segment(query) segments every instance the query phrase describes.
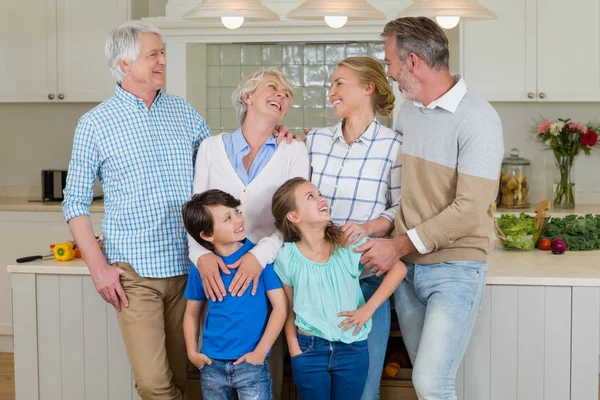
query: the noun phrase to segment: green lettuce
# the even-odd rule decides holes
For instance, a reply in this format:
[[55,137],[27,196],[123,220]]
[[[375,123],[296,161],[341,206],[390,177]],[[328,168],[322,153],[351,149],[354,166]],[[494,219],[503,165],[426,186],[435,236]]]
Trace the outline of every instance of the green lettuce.
[[539,233],[538,229],[532,217],[522,212],[519,216],[512,214],[504,214],[496,219],[499,227],[506,237],[504,244],[505,248],[520,250],[530,250],[534,248],[535,244],[535,239]]

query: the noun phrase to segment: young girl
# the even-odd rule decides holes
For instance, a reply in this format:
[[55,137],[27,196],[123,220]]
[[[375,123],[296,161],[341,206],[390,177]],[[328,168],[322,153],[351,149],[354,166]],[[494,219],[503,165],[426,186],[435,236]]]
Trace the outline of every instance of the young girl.
[[381,285],[366,304],[360,288],[359,278],[363,268],[359,261],[361,254],[354,250],[354,246],[344,247],[345,239],[342,229],[332,223],[328,203],[313,184],[302,178],[292,178],[282,185],[273,196],[272,209],[276,227],[283,235],[285,243],[279,252],[275,261],[275,270],[284,285],[290,306],[285,332],[292,361],[293,378],[302,399],[319,400],[357,400],[361,398],[368,371],[368,358],[367,337],[370,330],[370,319],[374,312],[394,291],[406,273],[406,268],[400,261],[387,273]]

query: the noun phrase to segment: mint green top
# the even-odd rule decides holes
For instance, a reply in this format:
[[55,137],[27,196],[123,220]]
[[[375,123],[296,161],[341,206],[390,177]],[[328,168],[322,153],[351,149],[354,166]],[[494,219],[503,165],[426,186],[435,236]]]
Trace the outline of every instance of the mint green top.
[[353,311],[365,304],[359,282],[359,278],[363,268],[360,262],[361,253],[354,251],[355,247],[360,245],[367,240],[363,239],[360,243],[343,248],[338,248],[326,263],[315,263],[307,258],[300,252],[295,243],[285,243],[278,253],[274,263],[274,268],[281,281],[294,289],[293,308],[296,315],[295,325],[304,332],[331,341],[350,343],[366,339],[371,328],[370,320],[363,326],[357,335],[353,335],[354,327],[345,332],[337,325],[347,317],[337,317],[338,313],[344,311]]

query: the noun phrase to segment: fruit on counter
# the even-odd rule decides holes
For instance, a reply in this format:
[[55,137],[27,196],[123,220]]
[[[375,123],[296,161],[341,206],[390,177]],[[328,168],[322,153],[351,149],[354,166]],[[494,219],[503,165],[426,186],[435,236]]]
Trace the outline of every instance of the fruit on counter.
[[75,254],[74,247],[72,242],[66,242],[54,245],[53,252],[54,256],[57,261],[69,261],[75,258]]
[[552,241],[550,239],[544,238],[546,239],[541,239],[538,243],[538,248],[541,250],[550,250]]
[[500,193],[501,191],[501,205],[507,207],[526,207],[529,205],[527,196],[528,192],[528,184],[526,176],[522,173],[512,176],[507,173],[502,173],[501,178]]
[[551,249],[553,254],[560,254],[564,253],[567,249],[567,243],[561,238],[555,238],[551,243]]

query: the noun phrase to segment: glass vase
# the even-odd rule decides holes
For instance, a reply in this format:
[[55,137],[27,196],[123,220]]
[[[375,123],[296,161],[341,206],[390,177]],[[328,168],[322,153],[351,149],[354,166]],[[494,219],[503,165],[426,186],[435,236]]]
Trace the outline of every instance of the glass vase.
[[555,154],[556,162],[556,166],[558,171],[558,175],[555,181],[554,194],[554,199],[553,204],[555,208],[571,209],[575,207],[574,188],[575,183],[571,180],[571,175],[574,157]]

